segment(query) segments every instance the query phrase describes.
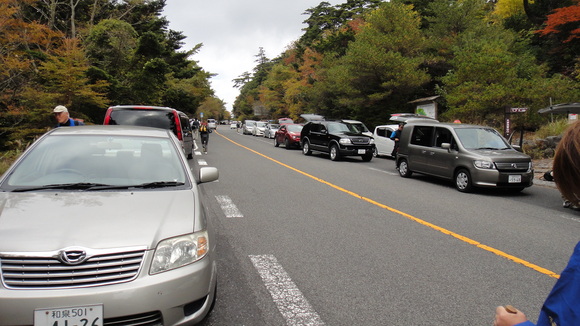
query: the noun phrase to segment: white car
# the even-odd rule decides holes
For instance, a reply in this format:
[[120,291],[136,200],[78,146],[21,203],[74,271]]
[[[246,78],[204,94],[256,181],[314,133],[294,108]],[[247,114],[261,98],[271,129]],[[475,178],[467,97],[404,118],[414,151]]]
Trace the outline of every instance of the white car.
[[374,128],[373,137],[375,141],[375,150],[374,157],[383,156],[388,156],[392,157],[391,154],[393,150],[394,146],[394,140],[390,139],[391,133],[398,129],[398,125],[380,125]]
[[256,121],[252,120],[245,120],[245,121],[242,127],[242,131],[244,135],[248,134],[252,135],[253,133],[253,131],[256,125]]
[[279,128],[280,125],[278,124],[270,123],[268,124],[267,125],[265,129],[264,136],[264,137],[270,139],[275,137],[276,132]]
[[217,125],[216,127],[216,120],[214,119],[208,119],[207,121],[207,125],[209,129],[216,129]]
[[258,123],[257,121],[254,130],[253,128],[252,135],[255,136],[263,136],[265,131],[266,125],[267,127],[267,122],[258,121]]

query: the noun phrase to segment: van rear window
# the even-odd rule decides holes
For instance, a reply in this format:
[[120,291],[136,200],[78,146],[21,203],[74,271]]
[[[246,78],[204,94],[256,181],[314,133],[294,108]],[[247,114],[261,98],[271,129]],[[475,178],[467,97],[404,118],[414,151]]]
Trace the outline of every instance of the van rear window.
[[410,143],[414,145],[426,146],[431,147],[433,143],[432,139],[434,127],[420,126],[415,126],[413,130]]
[[151,127],[165,129],[169,129],[176,133],[177,129],[175,122],[173,111],[146,109],[148,110],[140,110],[132,109],[130,110],[113,110],[110,115],[109,125],[131,125]]

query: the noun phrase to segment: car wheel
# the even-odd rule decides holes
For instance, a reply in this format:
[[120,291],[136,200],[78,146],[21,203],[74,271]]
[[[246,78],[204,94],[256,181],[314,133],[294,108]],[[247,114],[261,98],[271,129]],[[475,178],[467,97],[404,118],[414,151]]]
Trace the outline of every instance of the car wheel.
[[279,147],[279,145],[277,137],[274,137],[274,145],[275,147]]
[[368,162],[371,161],[374,155],[372,154],[364,154],[366,155],[362,155],[362,159],[364,162]]
[[456,172],[455,177],[455,185],[457,190],[461,192],[471,192],[473,189],[471,178],[469,171],[465,169],[461,169]]
[[412,172],[409,168],[408,163],[406,159],[402,159],[399,163],[398,170],[401,177],[409,178],[412,174]]
[[337,145],[333,144],[330,148],[330,158],[332,161],[336,161],[340,160],[340,155],[339,150]]
[[288,138],[286,138],[285,141],[285,147],[286,149],[290,149],[291,145],[291,144]]
[[309,142],[310,141],[306,140],[302,142],[302,151],[304,155],[311,155],[311,153],[312,153],[310,149]]

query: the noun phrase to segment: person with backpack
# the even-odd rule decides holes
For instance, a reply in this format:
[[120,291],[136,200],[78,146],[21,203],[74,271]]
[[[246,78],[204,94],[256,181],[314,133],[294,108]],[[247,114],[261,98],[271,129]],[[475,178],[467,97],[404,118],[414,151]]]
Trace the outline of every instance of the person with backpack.
[[64,126],[80,126],[85,124],[82,121],[73,119],[71,118],[70,117],[68,110],[65,106],[61,105],[59,105],[54,108],[53,113],[57,122],[56,128]]
[[209,129],[206,119],[205,121],[205,118],[201,124],[200,123],[199,129],[199,133],[201,140],[203,149],[205,154],[207,154],[207,150],[209,138],[209,134],[212,132],[210,127]]

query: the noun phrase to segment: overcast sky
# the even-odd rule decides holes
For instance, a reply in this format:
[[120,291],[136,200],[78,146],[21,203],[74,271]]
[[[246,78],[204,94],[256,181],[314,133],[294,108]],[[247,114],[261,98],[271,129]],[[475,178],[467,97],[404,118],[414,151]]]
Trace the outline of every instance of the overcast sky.
[[[197,61],[204,70],[218,75],[210,80],[217,97],[225,101],[227,110],[231,111],[235,99],[239,92],[233,85],[232,80],[239,77],[245,72],[251,72],[256,65],[255,60],[261,46],[269,60],[277,57],[294,41],[298,39],[303,33],[302,29],[307,26],[303,23],[309,16],[302,14],[308,9],[318,6],[322,1],[316,0],[167,0],[164,14],[170,22],[169,27],[173,30],[182,32],[186,36],[184,50],[189,50],[199,43],[203,43],[201,50],[189,59]],[[346,0],[325,0],[333,6],[346,2]]]

